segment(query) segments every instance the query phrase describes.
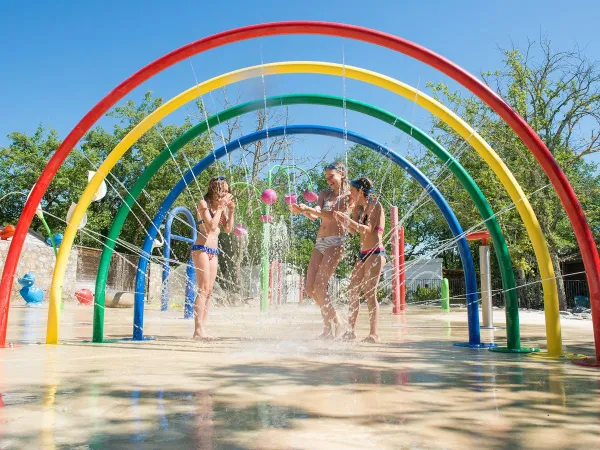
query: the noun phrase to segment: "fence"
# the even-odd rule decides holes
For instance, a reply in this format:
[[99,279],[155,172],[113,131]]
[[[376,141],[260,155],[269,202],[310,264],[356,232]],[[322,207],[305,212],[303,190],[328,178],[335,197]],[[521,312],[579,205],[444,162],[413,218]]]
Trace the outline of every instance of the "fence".
[[[406,304],[423,304],[439,302],[441,298],[441,279],[407,279],[406,284]],[[517,295],[520,308],[537,309],[543,309],[543,294],[541,282],[537,279],[527,280],[525,285],[517,287]],[[570,280],[563,280],[568,308],[575,307],[575,296],[589,297],[589,288],[586,280]],[[464,278],[449,278],[450,304],[466,304],[466,288]],[[333,278],[329,286],[329,294],[335,302],[347,303],[347,286],[348,282]],[[504,290],[500,279],[492,279],[492,300],[493,306],[504,307]],[[390,280],[381,279],[378,290],[378,298],[381,303],[389,303],[391,299],[391,285]]]

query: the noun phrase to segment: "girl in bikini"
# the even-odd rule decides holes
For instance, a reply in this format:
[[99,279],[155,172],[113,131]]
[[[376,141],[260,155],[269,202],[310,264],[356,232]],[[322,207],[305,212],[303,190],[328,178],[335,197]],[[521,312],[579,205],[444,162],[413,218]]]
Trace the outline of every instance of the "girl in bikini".
[[198,289],[198,293],[194,305],[194,311],[195,327],[193,339],[204,340],[213,340],[212,336],[207,333],[205,326],[209,303],[217,273],[219,252],[218,245],[218,237],[222,226],[227,235],[232,231],[234,223],[234,210],[235,206],[225,177],[214,177],[209,182],[208,191],[197,207],[198,229],[198,237],[192,248],[192,259],[194,264]]
[[376,294],[382,269],[386,261],[383,240],[383,235],[385,224],[385,214],[383,208],[376,198],[372,195],[373,185],[372,181],[363,177],[350,182],[350,202],[354,213],[352,218],[340,212],[334,212],[335,217],[339,224],[353,234],[360,233],[360,252],[352,272],[349,290],[350,304],[350,330],[343,335],[344,340],[356,340],[355,328],[360,306],[360,294],[362,289],[368,305],[370,322],[370,329],[369,336],[362,342],[378,343],[379,307]]
[[[324,325],[323,333],[318,338],[323,339],[332,339],[343,331],[343,326],[332,304],[328,294],[328,284],[343,256],[343,249],[345,234],[343,229],[334,218],[335,211],[346,212],[348,207],[347,176],[346,168],[342,162],[336,162],[325,167],[326,181],[330,188],[320,193],[318,197],[317,204],[314,208],[304,204],[290,204],[290,210],[295,214],[302,214],[311,220],[322,219],[308,268],[305,286],[306,293],[313,298],[320,308]],[[332,322],[336,328],[335,333],[332,329]]]

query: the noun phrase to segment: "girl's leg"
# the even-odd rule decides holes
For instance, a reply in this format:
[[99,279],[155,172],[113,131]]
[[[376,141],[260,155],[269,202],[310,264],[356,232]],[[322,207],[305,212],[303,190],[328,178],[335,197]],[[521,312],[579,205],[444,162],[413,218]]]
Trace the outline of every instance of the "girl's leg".
[[316,275],[320,267],[323,256],[324,255],[317,250],[313,249],[307,271],[305,286],[305,290],[307,295],[314,299],[314,287]]
[[315,292],[315,280],[323,259],[323,254],[314,248],[313,250],[307,271],[305,288],[306,294],[312,298],[319,307],[324,324],[324,331],[321,337],[331,334],[329,322],[325,315],[321,298],[318,298]]
[[213,292],[214,284],[216,279],[218,268],[218,257],[214,256],[213,258],[209,260],[209,270],[210,274],[209,281],[210,283],[206,301],[202,317],[202,324],[208,339],[212,339],[212,337],[206,330],[206,320],[210,304],[211,297]]
[[335,323],[337,330],[337,334],[341,331],[343,327],[336,313],[328,293],[328,285],[331,278],[343,256],[343,246],[330,247],[324,252],[319,269],[315,277],[314,285],[313,289],[316,301],[320,305],[324,319],[324,332],[321,337],[325,338],[334,337],[331,331],[331,321]]
[[360,259],[358,259],[354,267],[351,275],[351,279],[349,287],[350,313],[349,322],[350,330],[344,335],[344,339],[348,340],[352,340],[356,339],[355,329],[360,307],[360,296],[362,288],[362,282],[364,271],[364,265]]
[[365,293],[365,297],[367,301],[369,311],[370,327],[369,336],[363,340],[365,342],[378,343],[380,340],[377,333],[378,332],[379,316],[379,305],[377,299],[377,288],[381,274],[382,269],[386,261],[385,257],[381,255],[370,255],[364,264],[365,266],[363,281]]
[[210,262],[207,254],[199,251],[194,251],[192,254],[192,260],[194,264],[198,289],[198,293],[194,305],[194,322],[195,326],[193,338],[196,339],[207,339],[208,335],[204,329],[202,318],[203,319],[212,283],[210,283]]

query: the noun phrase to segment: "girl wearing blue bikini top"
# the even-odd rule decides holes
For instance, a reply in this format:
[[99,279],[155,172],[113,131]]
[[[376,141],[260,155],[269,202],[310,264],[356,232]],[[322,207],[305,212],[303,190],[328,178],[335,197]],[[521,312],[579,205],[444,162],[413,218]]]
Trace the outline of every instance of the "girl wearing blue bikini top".
[[205,324],[218,266],[218,237],[222,226],[224,232],[228,234],[232,231],[234,223],[234,213],[235,205],[225,177],[214,177],[209,182],[208,191],[203,200],[200,201],[197,207],[198,229],[198,237],[192,248],[192,258],[194,265],[198,287],[198,294],[195,301],[194,308],[195,329],[193,339],[204,340],[214,339],[206,332]]

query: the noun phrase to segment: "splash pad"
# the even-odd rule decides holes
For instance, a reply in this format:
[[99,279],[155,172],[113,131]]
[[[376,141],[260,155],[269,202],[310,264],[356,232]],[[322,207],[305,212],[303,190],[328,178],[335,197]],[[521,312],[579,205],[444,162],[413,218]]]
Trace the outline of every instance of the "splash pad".
[[[90,111],[69,135],[49,162],[32,191],[17,225],[8,254],[0,287],[0,346],[5,346],[10,294],[16,268],[27,229],[46,189],[61,164],[76,143],[101,115],[117,101],[142,82],[164,69],[192,55],[229,43],[262,36],[292,34],[318,34],[352,38],[379,45],[398,51],[433,66],[465,86],[497,112],[520,137],[538,160],[549,177],[566,210],[578,240],[585,265],[590,292],[596,347],[596,359],[589,358],[584,364],[594,365],[600,356],[600,262],[589,227],[582,213],[579,201],[564,174],[544,144],[523,119],[489,88],[467,72],[433,52],[403,39],[365,28],[322,22],[283,22],[246,27],[226,32],[192,43],[161,58],[126,80]],[[307,62],[264,65],[247,75],[264,74],[273,68],[273,73],[307,72],[340,75],[365,81],[379,79],[378,83],[401,95],[415,95],[415,100],[445,121],[472,144],[499,177],[515,203],[530,236],[536,255],[544,289],[548,357],[561,359],[566,357],[563,351],[558,310],[556,283],[546,244],[534,214],[521,189],[508,169],[479,135],[454,115],[424,95],[376,74],[356,68],[340,67],[331,64]],[[118,145],[93,177],[72,214],[58,255],[50,299],[47,343],[58,343],[59,309],[65,266],[78,226],[106,175],[129,146],[157,121],[162,113],[167,113],[193,98],[193,93],[166,104],[153,113]],[[221,86],[238,77],[238,73],[223,78]],[[518,348],[519,344],[514,340],[508,347]],[[221,81],[217,80],[208,89],[218,87]]]

